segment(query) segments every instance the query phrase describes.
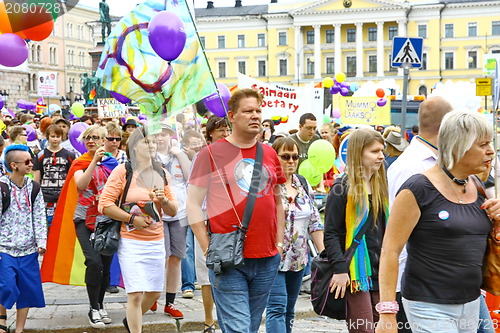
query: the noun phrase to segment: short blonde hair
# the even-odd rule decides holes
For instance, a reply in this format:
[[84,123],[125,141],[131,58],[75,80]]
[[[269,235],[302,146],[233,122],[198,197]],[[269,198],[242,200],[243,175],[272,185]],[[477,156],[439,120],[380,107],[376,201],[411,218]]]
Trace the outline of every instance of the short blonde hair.
[[438,158],[437,162],[440,167],[445,167],[448,169],[452,169],[456,163],[462,159],[465,154],[472,146],[477,141],[483,139],[493,139],[493,131],[492,126],[482,114],[459,110],[455,110],[448,113],[444,116],[439,130],[438,139]]

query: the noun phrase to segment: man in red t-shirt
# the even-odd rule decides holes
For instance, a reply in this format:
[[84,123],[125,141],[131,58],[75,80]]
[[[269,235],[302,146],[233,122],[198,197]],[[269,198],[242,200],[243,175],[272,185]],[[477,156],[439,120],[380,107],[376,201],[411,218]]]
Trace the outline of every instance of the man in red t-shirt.
[[[228,233],[234,231],[241,222],[245,208],[255,161],[258,134],[262,131],[262,95],[251,89],[243,89],[235,92],[229,102],[228,118],[232,125],[232,134],[204,148],[196,159],[189,181],[187,205],[189,223],[204,252],[208,247],[209,241],[202,206],[205,196],[207,201],[206,205],[211,231],[215,233]],[[225,269],[217,276],[210,268],[209,273],[221,328],[223,332],[257,332],[278,267],[283,244],[284,220],[284,209],[281,202],[280,187],[286,180],[276,153],[271,147],[262,144],[263,152],[262,171],[256,200],[245,241],[244,248],[245,265],[237,269]]]

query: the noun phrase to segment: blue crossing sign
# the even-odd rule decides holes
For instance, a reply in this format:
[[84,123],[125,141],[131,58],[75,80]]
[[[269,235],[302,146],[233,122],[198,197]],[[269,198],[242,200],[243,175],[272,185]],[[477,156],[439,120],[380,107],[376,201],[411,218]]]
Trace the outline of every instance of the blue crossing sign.
[[393,38],[392,59],[391,67],[401,67],[404,63],[411,64],[413,68],[420,68],[422,65],[423,41],[423,38],[396,37]]

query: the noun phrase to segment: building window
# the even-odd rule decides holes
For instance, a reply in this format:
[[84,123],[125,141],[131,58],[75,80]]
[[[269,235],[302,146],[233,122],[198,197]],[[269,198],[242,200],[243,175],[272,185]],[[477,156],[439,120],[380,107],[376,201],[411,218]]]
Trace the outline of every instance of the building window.
[[445,38],[453,38],[454,36],[454,25],[452,24],[445,24]]
[[68,65],[73,65],[72,61],[71,52],[69,49],[67,53],[68,59]]
[[356,40],[356,34],[355,29],[347,29],[347,42],[355,42]]
[[36,55],[37,59],[35,60],[38,62],[42,62],[42,50],[40,45],[38,45],[36,51]]
[[79,25],[78,28],[78,37],[81,41],[82,40],[84,39],[83,32],[84,27],[81,25]]
[[306,32],[306,43],[309,44],[314,44],[314,31],[312,30],[310,30]]
[[356,57],[354,56],[350,56],[352,57],[347,57],[347,70],[346,74],[351,77],[356,75]]
[[245,48],[245,35],[238,35],[237,40],[238,48]]
[[375,73],[376,71],[377,73],[377,56],[375,55],[373,55],[368,57],[369,63],[369,72]]
[[279,70],[280,76],[284,76],[288,75],[287,72],[287,60],[285,59],[280,59],[279,62]]
[[224,62],[219,62],[218,65],[218,74],[219,78],[226,78],[226,63]]
[[266,75],[266,61],[264,60],[259,60],[258,63],[258,76],[261,77],[265,77]]
[[287,33],[285,32],[279,32],[279,45],[281,46],[283,46],[287,45]]
[[264,47],[266,46],[265,35],[266,34],[258,34],[258,47]]
[[454,54],[451,52],[446,52],[445,55],[445,69],[453,69],[454,67]]
[[57,52],[55,47],[51,47],[49,50],[49,63],[52,64],[56,64],[57,62],[56,56],[56,52]]
[[80,52],[79,54],[79,58],[80,66],[84,67],[85,65],[85,56],[83,52]]
[[327,57],[326,60],[326,73],[329,74],[333,74],[335,73],[334,62],[334,57]]
[[238,69],[239,73],[244,74],[246,74],[246,62],[244,61],[238,61]]
[[398,68],[394,67],[390,64],[392,64],[392,54],[389,54],[388,57],[388,62],[389,66],[388,70],[391,72],[396,72]]
[[494,35],[500,35],[500,21],[492,21],[492,30],[491,34]]
[[225,47],[225,36],[218,36],[218,48],[220,49],[224,49]]
[[36,91],[37,89],[37,78],[36,74],[33,74],[31,78],[31,89],[29,90]]
[[200,36],[200,42],[204,50],[205,48],[206,50],[206,41],[205,36]]
[[314,73],[314,61],[311,61],[311,60],[307,58],[306,63],[306,71],[307,75],[313,75]]
[[418,25],[418,37],[423,38],[427,38],[427,25]]
[[334,43],[334,32],[336,32],[332,29],[327,29],[326,32],[326,43]]
[[427,70],[427,53],[423,53],[422,56],[421,69],[423,70]]
[[477,23],[475,22],[469,22],[468,25],[468,36],[471,37],[476,37],[477,35]]
[[371,27],[368,29],[368,33],[369,41],[376,41],[377,39],[377,28],[375,27]]
[[468,60],[467,58],[468,63],[468,67],[469,69],[473,69],[477,68],[477,51],[469,51],[468,54]]
[[388,29],[388,34],[389,40],[391,40],[395,37],[397,36],[398,32],[398,27],[396,26],[389,26]]

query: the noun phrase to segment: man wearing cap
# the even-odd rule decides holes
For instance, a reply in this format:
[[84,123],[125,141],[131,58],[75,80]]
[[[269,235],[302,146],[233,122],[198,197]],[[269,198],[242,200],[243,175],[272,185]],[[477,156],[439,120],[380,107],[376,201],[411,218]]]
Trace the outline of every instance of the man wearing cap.
[[[175,319],[183,319],[183,314],[174,306],[176,291],[180,281],[181,275],[181,260],[186,256],[186,237],[188,225],[186,208],[187,188],[186,184],[188,179],[191,163],[188,157],[178,146],[176,141],[171,139],[175,132],[169,125],[162,124],[162,131],[157,134],[157,158],[161,163],[165,170],[171,174],[171,181],[170,185],[174,192],[179,204],[177,215],[173,217],[163,214],[165,247],[166,251],[166,299],[164,312]],[[156,302],[152,309],[156,309]]]
[[122,126],[122,130],[125,132],[126,131],[130,133],[131,133],[136,129],[138,125],[136,121],[133,119],[127,119],[126,123]]
[[69,121],[63,117],[57,119],[54,123],[56,125],[60,127],[63,133],[62,140],[60,146],[65,149],[75,154],[76,158],[78,158],[81,154],[78,150],[73,147],[68,137],[69,132],[71,125]]

